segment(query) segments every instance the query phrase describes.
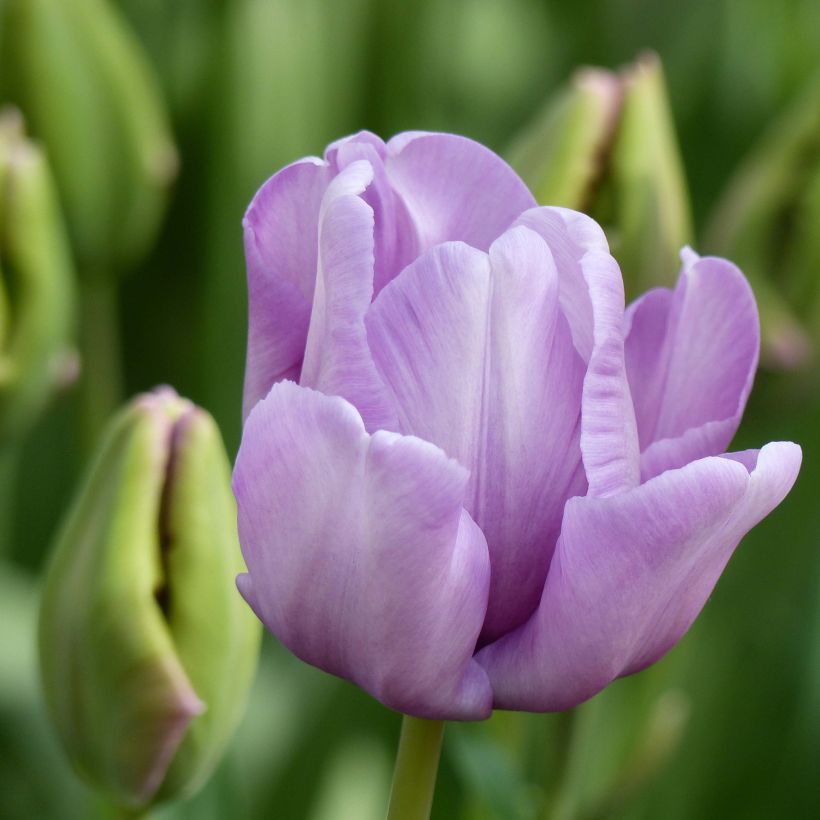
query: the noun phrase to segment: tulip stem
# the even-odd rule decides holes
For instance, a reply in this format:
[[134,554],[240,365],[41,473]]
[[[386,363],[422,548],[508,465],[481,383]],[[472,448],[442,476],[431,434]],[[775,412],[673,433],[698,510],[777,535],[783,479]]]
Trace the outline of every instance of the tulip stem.
[[100,277],[84,283],[81,293],[81,325],[80,329],[81,371],[80,387],[82,443],[87,451],[92,451],[102,428],[122,399],[122,379],[118,322],[117,289],[115,284]]
[[426,720],[405,715],[403,719],[387,816],[388,820],[428,820],[433,800],[444,728],[444,721]]

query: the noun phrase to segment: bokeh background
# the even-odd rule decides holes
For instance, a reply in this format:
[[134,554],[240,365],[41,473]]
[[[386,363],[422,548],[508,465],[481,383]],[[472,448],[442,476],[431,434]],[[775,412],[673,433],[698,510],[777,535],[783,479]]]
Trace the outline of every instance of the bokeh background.
[[[745,155],[820,69],[820,4],[815,0],[599,0],[415,0],[115,0],[158,77],[181,160],[158,240],[117,291],[125,396],[167,382],[215,414],[231,454],[238,447],[246,313],[240,218],[255,189],[279,167],[361,127],[386,137],[405,129],[447,130],[469,135],[502,152],[579,65],[620,66],[648,47],[663,61],[698,235]],[[434,814],[437,818],[820,818],[820,377],[811,361],[795,372],[761,371],[735,450],[780,438],[800,441],[805,453],[802,475],[787,502],[745,539],[694,629],[656,668],[621,682],[570,714],[549,716],[498,714],[485,724],[448,726]],[[160,818],[379,818],[384,809],[400,719],[353,687],[301,664],[267,637],[248,713],[221,767],[199,796],[161,811]],[[38,585],[48,548],[87,453],[78,429],[77,391],[60,394],[25,440],[13,481],[4,482],[10,521],[0,580],[0,816],[10,818],[81,818],[102,816],[103,808],[67,766],[43,712],[36,673],[34,638]]]

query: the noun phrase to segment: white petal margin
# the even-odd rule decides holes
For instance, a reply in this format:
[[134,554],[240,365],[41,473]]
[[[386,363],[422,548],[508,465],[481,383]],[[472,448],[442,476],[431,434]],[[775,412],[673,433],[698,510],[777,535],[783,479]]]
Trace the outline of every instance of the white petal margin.
[[575,498],[567,504],[561,536],[538,610],[525,626],[483,649],[476,657],[487,670],[494,690],[496,708],[542,711],[562,711],[590,698],[616,678],[639,670],[657,660],[683,636],[703,606],[742,536],[781,502],[796,479],[801,460],[801,448],[790,442],[771,443],[758,452],[706,458],[664,473],[630,492],[607,498]]
[[346,401],[282,382],[254,408],[246,425],[234,473],[240,541],[248,572],[237,579],[241,593],[268,628],[298,657],[331,673],[350,679],[394,710],[426,718],[473,720],[489,716],[492,696],[485,673],[472,657],[486,609],[489,584],[489,560],[485,538],[462,506],[468,476],[466,470],[434,446],[420,439],[382,431],[369,436],[356,409]]

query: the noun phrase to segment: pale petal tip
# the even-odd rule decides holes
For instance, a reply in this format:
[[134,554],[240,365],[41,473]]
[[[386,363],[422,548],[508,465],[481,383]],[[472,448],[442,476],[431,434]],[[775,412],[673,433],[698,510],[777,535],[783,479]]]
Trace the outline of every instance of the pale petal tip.
[[701,258],[699,254],[689,245],[686,245],[681,248],[679,256],[685,272],[697,263]]

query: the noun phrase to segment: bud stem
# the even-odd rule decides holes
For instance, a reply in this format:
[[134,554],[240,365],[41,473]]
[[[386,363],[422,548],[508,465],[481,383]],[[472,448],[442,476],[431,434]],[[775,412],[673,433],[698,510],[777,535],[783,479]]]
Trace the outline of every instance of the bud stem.
[[11,555],[14,540],[14,517],[16,505],[15,493],[19,450],[16,442],[7,442],[4,446],[0,446],[0,557],[7,558]]
[[102,428],[121,401],[123,387],[121,369],[116,285],[107,277],[100,276],[85,282],[81,294],[81,317],[80,338],[81,360],[81,384],[80,388],[82,441],[86,451],[91,451]]
[[444,728],[444,721],[425,720],[405,715],[403,720],[387,816],[388,820],[428,820],[433,800]]

